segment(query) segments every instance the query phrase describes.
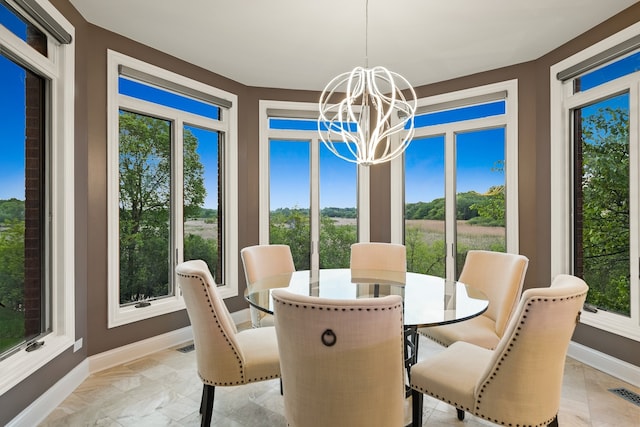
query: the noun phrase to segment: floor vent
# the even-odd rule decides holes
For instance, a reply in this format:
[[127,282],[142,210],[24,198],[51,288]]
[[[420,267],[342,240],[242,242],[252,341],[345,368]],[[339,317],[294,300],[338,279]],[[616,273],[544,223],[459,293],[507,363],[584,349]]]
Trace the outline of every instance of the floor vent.
[[640,406],[640,395],[627,389],[623,388],[615,388],[613,389],[609,389],[609,391],[613,393],[638,406]]
[[185,353],[187,353],[192,351],[195,349],[194,344],[191,344],[186,346],[176,349],[180,352]]

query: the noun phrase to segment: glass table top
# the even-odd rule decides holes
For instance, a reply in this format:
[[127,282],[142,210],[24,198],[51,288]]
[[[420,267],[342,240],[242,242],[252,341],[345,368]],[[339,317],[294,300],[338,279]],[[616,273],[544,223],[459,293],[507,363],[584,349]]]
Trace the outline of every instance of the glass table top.
[[461,282],[448,281],[439,277],[416,273],[372,270],[330,269],[300,271],[269,277],[256,282],[248,287],[245,293],[247,301],[256,308],[269,313],[273,313],[273,303],[270,292],[274,288],[285,288],[291,293],[335,299],[351,299],[380,297],[388,295],[401,295],[404,302],[404,326],[431,326],[457,322],[477,316],[487,310],[488,300],[485,294]]

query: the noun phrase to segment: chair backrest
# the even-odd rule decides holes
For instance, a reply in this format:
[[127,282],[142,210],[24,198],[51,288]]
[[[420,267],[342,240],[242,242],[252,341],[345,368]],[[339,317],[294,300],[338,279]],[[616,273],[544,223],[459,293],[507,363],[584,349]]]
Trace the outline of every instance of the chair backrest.
[[295,271],[295,267],[291,251],[288,245],[275,244],[273,245],[256,245],[243,248],[240,253],[244,268],[247,285],[252,284],[266,277]]
[[481,250],[469,250],[459,279],[458,280],[485,293],[489,301],[489,305],[484,315],[495,322],[496,334],[501,337],[510,318],[517,304],[521,294],[528,265],[528,258],[522,255]]
[[281,371],[286,419],[290,427],[306,426],[359,425],[392,427],[402,425],[404,416],[403,325],[402,298],[396,295],[379,298],[366,298],[354,300],[338,300],[296,295],[281,288],[273,290],[275,324],[280,352]]
[[243,383],[243,365],[244,357],[236,339],[237,329],[226,306],[217,291],[215,282],[206,263],[201,260],[192,260],[179,264],[176,268],[177,280],[183,294],[187,311],[193,330],[198,372],[201,378],[212,385],[230,385]]
[[353,270],[367,270],[367,269],[406,272],[406,246],[399,244],[376,242],[359,242],[351,245],[350,262],[350,268]]
[[525,290],[515,312],[486,369],[480,380],[476,385],[476,412],[489,419],[498,423],[505,422],[519,423],[519,425],[547,425],[558,413],[567,348],[579,318],[580,313],[589,288],[582,279],[569,275],[558,275],[549,288],[534,288]]

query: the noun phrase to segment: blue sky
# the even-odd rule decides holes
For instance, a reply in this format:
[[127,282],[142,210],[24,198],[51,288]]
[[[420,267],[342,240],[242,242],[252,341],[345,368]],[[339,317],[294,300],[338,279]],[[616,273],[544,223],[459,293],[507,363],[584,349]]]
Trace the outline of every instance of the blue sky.
[[25,72],[0,54],[0,92],[2,100],[0,104],[0,149],[3,153],[0,157],[0,168],[2,180],[0,187],[0,199],[16,198],[21,200],[25,199],[24,188],[24,172],[25,126],[24,113],[25,103],[24,84]]

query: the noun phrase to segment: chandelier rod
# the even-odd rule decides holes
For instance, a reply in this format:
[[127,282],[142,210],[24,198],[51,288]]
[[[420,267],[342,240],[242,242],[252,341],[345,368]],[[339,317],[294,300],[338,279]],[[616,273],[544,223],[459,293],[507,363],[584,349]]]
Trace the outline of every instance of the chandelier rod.
[[369,0],[366,0],[365,3],[365,69],[369,69],[368,52],[368,43],[369,11]]

